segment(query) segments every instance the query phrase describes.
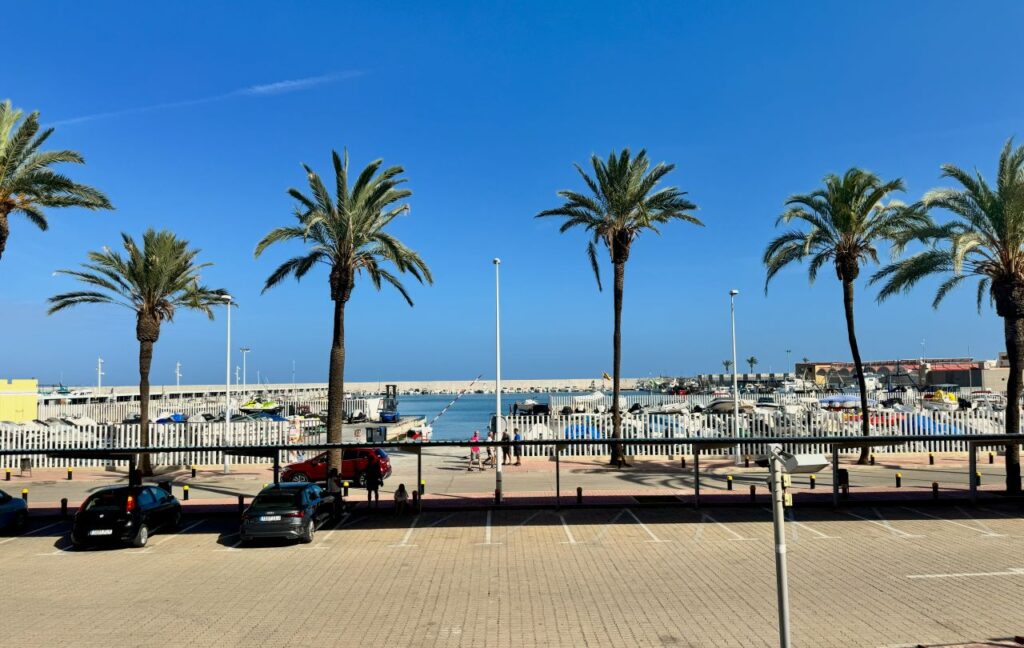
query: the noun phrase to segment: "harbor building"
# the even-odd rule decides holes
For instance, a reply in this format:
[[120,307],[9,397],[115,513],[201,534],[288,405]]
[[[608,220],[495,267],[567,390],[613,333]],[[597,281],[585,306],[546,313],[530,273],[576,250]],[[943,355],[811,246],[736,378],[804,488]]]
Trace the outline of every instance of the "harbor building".
[[0,379],[0,421],[5,421],[19,423],[27,422],[36,418],[38,395],[38,383],[36,379]]
[[[926,358],[871,360],[863,362],[865,374],[873,374],[880,388],[903,386],[908,387],[926,387],[936,385],[955,385],[965,388],[988,389],[997,392],[1005,392],[1009,369],[1004,353],[996,360],[981,360],[963,357],[951,358]],[[795,375],[820,387],[836,387],[851,386],[856,383],[856,374],[853,362],[837,361],[799,362],[795,366]]]

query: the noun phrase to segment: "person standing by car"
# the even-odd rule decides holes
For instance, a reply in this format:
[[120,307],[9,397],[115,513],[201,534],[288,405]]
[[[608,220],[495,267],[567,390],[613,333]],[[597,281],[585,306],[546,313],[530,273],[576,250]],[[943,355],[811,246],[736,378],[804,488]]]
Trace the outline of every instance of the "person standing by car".
[[382,478],[380,461],[371,461],[366,469],[365,476],[365,484],[367,491],[367,500],[368,506],[373,499],[374,508],[379,506],[379,489]]
[[480,446],[475,444],[480,442],[479,431],[474,431],[470,441],[474,443],[470,448],[470,457],[468,471],[473,471],[474,460],[478,469],[482,471],[483,469],[481,462],[480,451]]
[[514,431],[513,442],[514,440],[513,447],[515,458],[514,466],[521,466],[522,447],[521,440],[522,442],[522,437],[517,427]]
[[512,451],[511,438],[507,429],[502,434],[503,465],[511,465],[512,461]]

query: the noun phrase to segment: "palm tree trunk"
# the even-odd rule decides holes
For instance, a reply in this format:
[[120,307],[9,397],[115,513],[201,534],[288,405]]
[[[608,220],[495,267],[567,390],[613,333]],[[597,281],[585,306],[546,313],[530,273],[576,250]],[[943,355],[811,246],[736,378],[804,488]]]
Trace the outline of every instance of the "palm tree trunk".
[[[328,400],[327,443],[341,443],[344,420],[344,366],[345,362],[344,329],[345,300],[337,297],[334,301],[334,310],[333,333],[329,367]],[[341,475],[341,450],[331,450],[328,454],[328,475],[331,469],[337,469]]]
[[[139,385],[140,397],[140,446],[145,447],[150,447],[149,424],[150,426],[149,415],[150,389],[149,376],[153,352],[153,341],[141,340],[139,352],[139,367],[140,381]],[[153,472],[150,454],[142,454],[140,458],[139,469],[144,476],[151,476]]]
[[[868,401],[862,362],[855,333],[854,316],[854,288],[852,280],[843,280],[843,286],[845,315],[846,319],[849,343],[856,371],[861,402],[862,432],[864,436],[870,436]],[[858,459],[858,464],[867,464],[870,450],[868,446],[864,446]]]
[[[613,439],[621,439],[621,412],[619,407],[621,371],[621,320],[624,280],[624,271],[625,263],[617,260],[614,264],[614,280],[613,291],[614,313],[613,346],[613,402],[612,406],[613,424]],[[624,462],[624,448],[619,444],[615,444],[612,449],[610,460],[610,464],[621,466]]]
[[[1004,316],[1005,341],[1010,368],[1007,383],[1007,400],[1005,430],[1005,434],[1017,434],[1021,433],[1020,422],[1020,401],[1022,389],[1022,367],[1024,367],[1024,319],[1015,315]],[[1005,467],[1006,471],[1006,488],[1008,494],[1019,494],[1021,490],[1021,472],[1019,452],[1019,444],[1011,444],[1006,447]]]
[[6,246],[6,242],[9,235],[8,213],[4,210],[0,212],[0,258],[2,258]]

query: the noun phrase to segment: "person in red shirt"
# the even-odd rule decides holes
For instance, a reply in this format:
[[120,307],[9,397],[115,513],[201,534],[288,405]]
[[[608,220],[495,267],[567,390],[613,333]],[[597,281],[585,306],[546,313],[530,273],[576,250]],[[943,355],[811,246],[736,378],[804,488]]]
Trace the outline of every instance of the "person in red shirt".
[[[473,471],[474,460],[478,469],[482,471],[483,469],[480,456],[480,446],[475,444],[470,446],[470,455],[468,471]],[[480,442],[479,431],[474,431],[470,441],[475,442]]]

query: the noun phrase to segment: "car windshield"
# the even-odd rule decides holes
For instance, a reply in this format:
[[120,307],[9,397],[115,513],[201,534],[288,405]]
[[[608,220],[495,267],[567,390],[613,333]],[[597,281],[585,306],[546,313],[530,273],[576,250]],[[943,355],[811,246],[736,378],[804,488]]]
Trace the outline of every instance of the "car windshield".
[[126,500],[126,491],[109,491],[95,494],[88,499],[84,507],[84,511],[115,510],[120,510],[124,508]]
[[266,509],[288,507],[295,507],[301,505],[301,491],[297,490],[293,491],[283,491],[277,491],[259,494],[252,503],[252,509]]

